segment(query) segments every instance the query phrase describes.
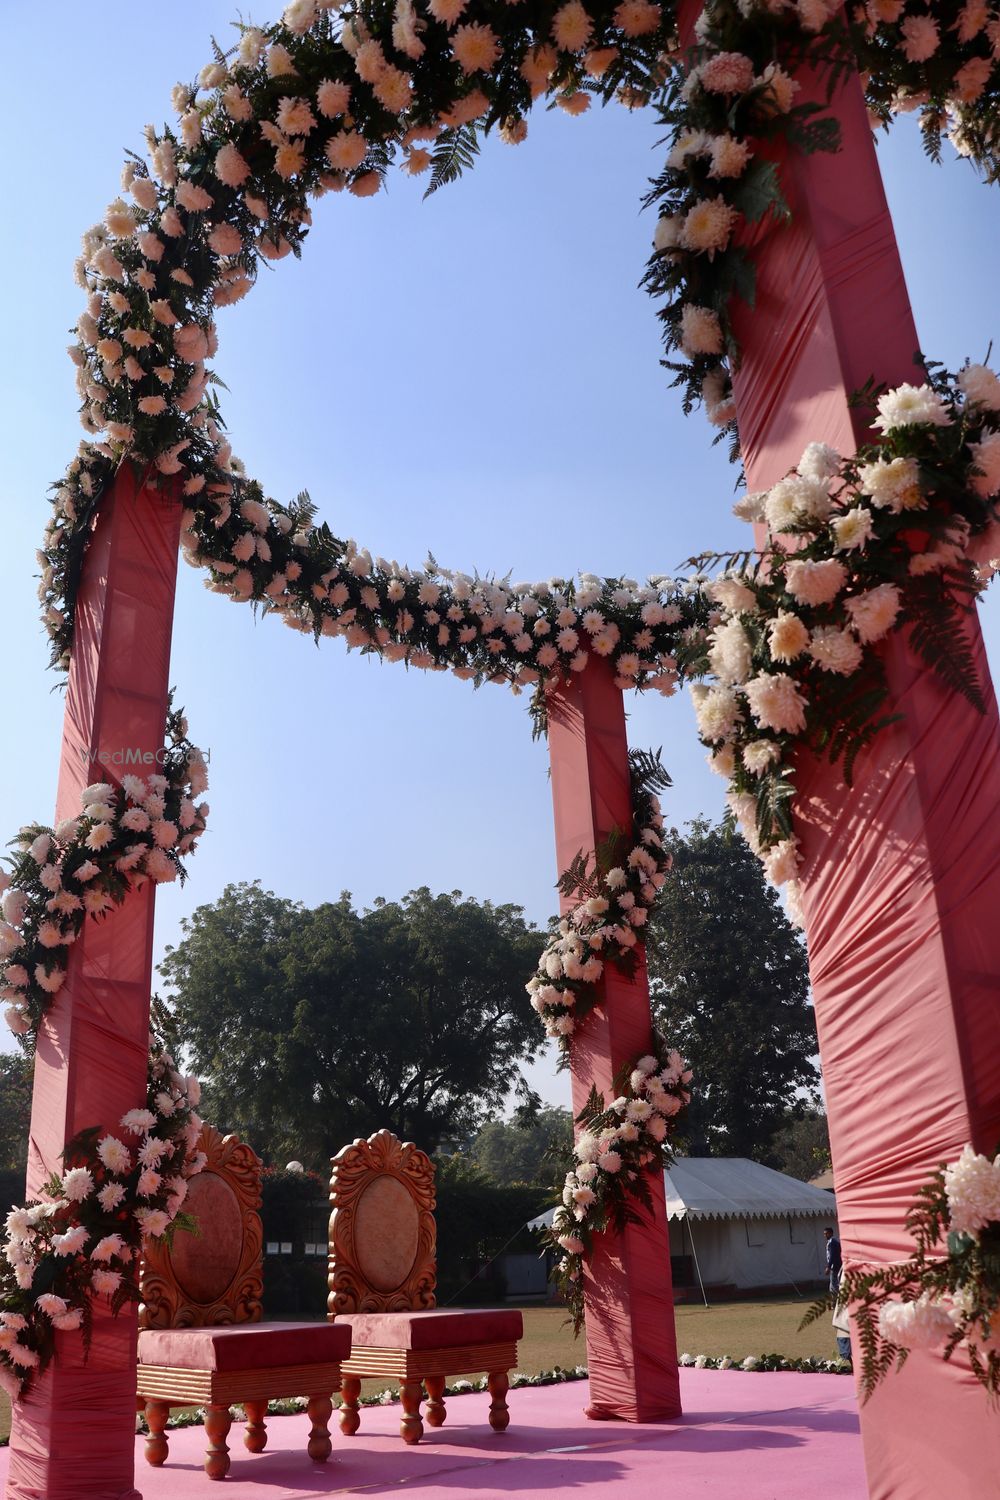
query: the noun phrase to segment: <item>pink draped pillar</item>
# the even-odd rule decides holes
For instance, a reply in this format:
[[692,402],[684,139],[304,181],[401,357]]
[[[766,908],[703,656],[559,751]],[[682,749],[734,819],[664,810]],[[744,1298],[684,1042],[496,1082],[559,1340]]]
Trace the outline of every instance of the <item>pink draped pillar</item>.
[[[839,769],[801,758],[795,821],[804,854],[804,895],[811,974],[829,1118],[840,1230],[847,1260],[883,1264],[905,1257],[913,1246],[903,1222],[919,1185],[970,1141],[982,1152],[996,1148],[1000,1124],[1000,727],[977,619],[966,625],[989,708],[985,716],[942,686],[916,658],[904,634],[893,635],[884,650],[893,710],[905,715],[857,759],[852,790],[844,787]],[[733,308],[744,359],[734,384],[749,489],[765,490],[797,462],[808,441],[823,440],[847,454],[866,436],[864,420],[846,401],[867,380],[923,383],[912,358],[919,345],[857,77],[839,90],[834,103],[844,142],[839,155],[782,156],[784,187],[795,217],[792,227],[758,230],[752,238],[758,279],[757,309]],[[993,1493],[1000,1473],[1000,1424],[960,1356],[949,1363],[920,1353],[880,1387],[860,1416],[872,1500],[924,1500]],[[800,100],[815,86],[806,74]]]
[[[590,1388],[590,1417],[652,1422],[681,1415],[663,1177],[651,1173],[652,1213],[619,1235],[608,1232],[598,1236],[592,1261],[586,1272],[586,1333]],[[593,851],[616,828],[631,829],[632,811],[624,705],[608,665],[594,658],[588,667],[549,699],[549,743],[558,866],[564,872],[578,853]],[[574,1113],[584,1108],[592,1083],[610,1102],[615,1072],[650,1049],[652,1032],[645,958],[643,952],[631,980],[609,964],[601,982],[601,1001],[574,1034],[571,1067]]]
[[[78,813],[81,791],[90,781],[120,779],[126,752],[154,753],[162,747],[181,508],[174,497],[139,487],[132,471],[125,467],[105,500],[84,563],[66,702],[56,819]],[[88,921],[71,951],[67,979],[46,1016],[37,1042],[27,1184],[29,1196],[41,1190],[69,1137],[97,1123],[114,1132],[122,1115],[145,1100],[154,901],[151,883],[100,921]],[[57,1359],[14,1408],[7,1500],[139,1500],[134,1485],[136,1316],[129,1306],[113,1319],[104,1300],[95,1305],[92,1344],[85,1362],[80,1333],[59,1333]],[[156,765],[131,764],[134,772],[147,775]]]

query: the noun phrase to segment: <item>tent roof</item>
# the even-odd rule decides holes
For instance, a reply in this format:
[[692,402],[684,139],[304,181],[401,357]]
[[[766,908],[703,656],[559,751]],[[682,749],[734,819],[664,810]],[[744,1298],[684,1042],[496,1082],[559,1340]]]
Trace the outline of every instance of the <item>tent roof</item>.
[[706,1158],[679,1158],[664,1172],[668,1219],[708,1220],[713,1219],[806,1217],[834,1219],[835,1204],[830,1193],[748,1159],[710,1157]]
[[[664,1172],[668,1220],[721,1220],[745,1218],[820,1218],[835,1222],[836,1208],[833,1194],[747,1159],[746,1158],[679,1158]],[[555,1212],[551,1209],[529,1223],[529,1229],[550,1225]]]

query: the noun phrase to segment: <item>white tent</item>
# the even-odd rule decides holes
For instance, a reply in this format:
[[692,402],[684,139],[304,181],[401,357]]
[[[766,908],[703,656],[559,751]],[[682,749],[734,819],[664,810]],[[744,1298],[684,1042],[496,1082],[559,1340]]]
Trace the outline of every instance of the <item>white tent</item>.
[[[675,1284],[746,1290],[779,1286],[804,1286],[825,1278],[825,1225],[836,1226],[834,1194],[744,1158],[679,1158],[664,1173],[672,1269]],[[553,1210],[533,1221],[531,1228],[551,1223]]]

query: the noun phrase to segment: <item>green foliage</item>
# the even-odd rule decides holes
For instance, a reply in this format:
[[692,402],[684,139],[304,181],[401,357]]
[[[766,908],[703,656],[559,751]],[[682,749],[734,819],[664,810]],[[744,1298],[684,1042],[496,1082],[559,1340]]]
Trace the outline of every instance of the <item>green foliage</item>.
[[28,1131],[32,1099],[33,1057],[23,1052],[0,1054],[0,1172],[10,1172],[20,1178],[20,1192],[23,1193],[25,1172],[27,1163]]
[[732,195],[732,202],[750,224],[755,224],[770,213],[776,220],[784,222],[791,218],[791,211],[782,192],[776,163],[757,157],[742,175]]
[[491,1182],[501,1185],[526,1184],[545,1186],[561,1183],[572,1162],[572,1116],[569,1110],[550,1106],[520,1121],[515,1117],[513,1121],[491,1120],[484,1124],[470,1143],[466,1156]]
[[786,1112],[785,1121],[773,1138],[771,1148],[773,1166],[789,1175],[802,1181],[808,1181],[831,1168],[830,1142],[826,1115],[820,1110],[799,1104]]
[[524,1184],[498,1185],[473,1161],[462,1155],[436,1159],[438,1304],[456,1301],[494,1300],[505,1291],[497,1270],[490,1264],[506,1249],[519,1248],[536,1252],[539,1246],[524,1226],[551,1204],[551,1188]]
[[184,937],[165,957],[161,971],[173,989],[170,1004],[206,1086],[203,1113],[221,1128],[238,1130],[267,1160],[299,1159],[326,1172],[329,1158],[347,1142],[383,1127],[432,1151],[442,1139],[460,1139],[501,1108],[512,1087],[528,1097],[518,1064],[538,1052],[542,1040],[523,985],[536,960],[540,935],[525,922],[520,908],[414,890],[398,902],[377,901],[371,910],[357,912],[348,893],[312,911],[251,884],[229,885],[216,903],[200,907],[183,925]]
[[695,820],[686,835],[670,829],[664,840],[674,865],[651,917],[647,951],[656,1023],[688,1059],[696,1080],[684,1132],[691,1155],[743,1155],[775,1166],[774,1142],[797,1090],[814,1090],[817,1081],[815,1028],[808,1000],[808,965],[804,944],[784,915],[778,898],[746,843],[726,828]]
[[480,150],[480,136],[475,124],[471,123],[443,130],[436,140],[431,157],[431,179],[423,197],[428,197],[441,187],[457,180],[466,171],[472,168]]

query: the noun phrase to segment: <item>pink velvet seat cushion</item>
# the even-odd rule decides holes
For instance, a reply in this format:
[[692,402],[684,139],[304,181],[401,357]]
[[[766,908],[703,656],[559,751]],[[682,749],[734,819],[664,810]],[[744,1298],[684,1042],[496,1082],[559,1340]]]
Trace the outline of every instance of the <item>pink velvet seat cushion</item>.
[[465,1311],[438,1310],[403,1312],[362,1313],[341,1315],[334,1326],[349,1326],[352,1334],[352,1350],[356,1352],[365,1347],[416,1350],[443,1349],[470,1345],[516,1341],[524,1333],[521,1311],[505,1309],[485,1309]]
[[347,1358],[351,1348],[351,1330],[347,1324],[268,1323],[181,1329],[143,1330],[138,1337],[138,1357],[141,1364],[187,1369],[226,1371],[293,1365],[333,1363]]

